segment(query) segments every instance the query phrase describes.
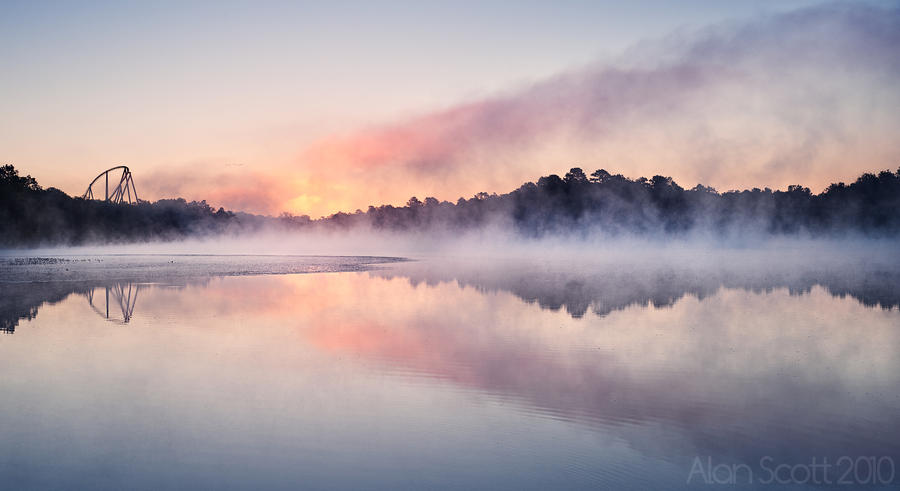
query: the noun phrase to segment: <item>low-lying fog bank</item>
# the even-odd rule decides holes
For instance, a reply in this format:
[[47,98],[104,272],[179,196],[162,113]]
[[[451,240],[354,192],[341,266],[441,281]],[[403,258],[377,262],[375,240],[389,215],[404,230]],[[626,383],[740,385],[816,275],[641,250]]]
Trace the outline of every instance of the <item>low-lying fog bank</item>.
[[456,234],[392,233],[382,231],[302,232],[266,232],[229,236],[184,239],[175,241],[37,248],[0,249],[0,257],[79,256],[129,254],[152,255],[313,255],[336,256],[377,256],[418,258],[433,257],[535,258],[580,261],[629,261],[634,260],[711,261],[716,260],[729,261],[739,256],[741,261],[749,261],[754,257],[764,257],[767,262],[776,257],[785,261],[818,261],[824,264],[849,258],[882,258],[892,263],[900,244],[898,239],[874,239],[855,236],[829,239],[802,237],[773,237],[759,236],[736,239],[698,235],[676,238],[662,236],[653,238],[597,235],[576,238],[566,236],[525,239],[495,229]]

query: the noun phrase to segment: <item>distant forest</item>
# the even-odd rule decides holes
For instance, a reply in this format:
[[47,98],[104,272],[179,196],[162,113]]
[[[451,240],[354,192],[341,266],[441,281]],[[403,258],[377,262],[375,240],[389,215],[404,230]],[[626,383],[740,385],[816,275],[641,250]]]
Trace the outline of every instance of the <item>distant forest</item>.
[[581,168],[573,168],[562,177],[550,174],[504,195],[480,193],[469,199],[461,198],[455,203],[430,198],[411,198],[404,207],[387,205],[315,219],[285,213],[275,218],[211,208],[206,202],[188,202],[180,198],[130,204],[119,204],[71,197],[56,188],[42,189],[31,175],[22,177],[12,165],[0,166],[0,245],[8,247],[172,240],[193,236],[242,233],[269,228],[285,230],[343,230],[357,227],[394,232],[456,233],[491,227],[510,230],[522,237],[544,237],[554,235],[588,236],[596,233],[611,236],[684,236],[694,233],[716,236],[739,236],[743,234],[783,235],[897,237],[900,233],[900,171],[862,174],[853,184],[836,183],[817,195],[799,184],[782,191],[767,189],[719,192],[702,184],[686,190],[668,176],[632,179],[600,169],[587,176]]

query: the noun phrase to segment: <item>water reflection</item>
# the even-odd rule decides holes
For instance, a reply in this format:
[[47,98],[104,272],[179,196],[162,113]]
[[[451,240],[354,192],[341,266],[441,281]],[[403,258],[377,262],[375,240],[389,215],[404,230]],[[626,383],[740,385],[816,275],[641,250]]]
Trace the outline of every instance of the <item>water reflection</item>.
[[[103,305],[104,309],[102,311],[94,302],[95,292],[99,289],[95,288],[89,289],[85,295],[91,308],[98,314],[108,320],[118,323],[127,324],[132,317],[137,300],[138,293],[143,285],[130,282],[125,283],[117,281],[105,286],[101,288],[104,300]],[[110,318],[110,299],[112,295],[113,305],[113,316]],[[121,312],[121,318],[117,317],[117,312]]]
[[[895,309],[875,309],[820,286],[792,290],[787,287],[744,288],[718,287],[700,295],[678,289],[678,297],[660,296],[662,308],[647,306],[644,297],[624,294],[621,306],[589,318],[570,317],[568,323],[552,309],[541,312],[513,303],[503,289],[468,288],[442,282],[410,283],[410,290],[378,282],[374,288],[392,289],[398,298],[416,298],[406,314],[396,318],[375,313],[306,331],[314,343],[324,349],[366,356],[403,372],[423,374],[468,387],[530,414],[577,423],[622,437],[643,453],[685,465],[687,456],[710,455],[730,461],[754,463],[767,454],[779,461],[799,461],[810,456],[875,455],[900,456],[900,406],[898,396],[900,361],[894,347],[900,345],[900,313]],[[384,272],[369,275],[401,277],[405,274]],[[560,297],[573,290],[563,287]]]
[[[756,463],[766,454],[779,462],[807,462],[811,456],[888,455],[900,464],[900,319],[893,273],[857,281],[848,269],[765,271],[738,277],[735,270],[634,268],[634,275],[610,269],[566,270],[545,264],[518,265],[512,270],[480,263],[474,268],[421,261],[377,272],[231,278],[141,285],[139,307],[126,330],[106,328],[80,297],[93,288],[95,301],[112,283],[17,286],[23,305],[15,318],[35,327],[0,342],[5,378],[0,379],[1,441],[18,450],[13,473],[11,456],[0,457],[0,475],[20,476],[11,483],[38,488],[30,476],[43,473],[83,484],[102,471],[146,487],[323,487],[538,488],[683,488],[694,456],[711,456],[715,462]],[[62,437],[81,451],[59,454],[51,444]],[[58,458],[71,467],[48,472],[45,463]]]
[[[262,274],[290,274],[345,271],[362,271],[384,264],[401,261],[402,258],[361,256],[278,256],[256,255],[246,256],[212,255],[110,255],[97,257],[70,256],[62,257],[0,257],[0,333],[13,334],[20,321],[33,319],[43,304],[54,305],[73,293],[86,295],[89,305],[94,308],[94,289],[107,289],[95,309],[101,316],[124,323],[129,322],[134,310],[137,292],[134,287],[154,283],[191,282],[206,281],[211,277]],[[109,309],[110,295],[115,304],[111,314]]]
[[770,258],[753,263],[703,262],[680,264],[647,261],[603,262],[533,260],[463,260],[421,261],[399,264],[392,268],[371,272],[375,276],[407,278],[414,286],[420,283],[432,285],[444,282],[453,282],[462,287],[471,286],[485,292],[503,291],[510,292],[525,301],[552,310],[563,309],[575,318],[583,317],[589,310],[598,315],[603,315],[635,305],[670,306],[688,294],[703,300],[723,288],[742,289],[758,293],[785,287],[793,296],[807,294],[816,286],[821,286],[830,294],[837,297],[849,296],[870,307],[889,309],[900,307],[900,266],[895,264],[851,261],[820,264],[807,262],[778,262]]
[[0,283],[0,333],[13,334],[21,322],[35,320],[40,309],[60,303],[70,296],[75,295],[83,297],[92,311],[102,318],[117,324],[128,324],[136,311],[138,293],[156,285],[179,286],[207,284],[210,278],[201,277],[161,282],[157,280],[153,282],[110,280],[30,282]]
[[82,282],[40,283],[0,283],[0,332],[9,333],[14,333],[20,321],[33,319],[37,316],[39,308],[45,304],[55,304],[61,301],[73,293],[86,293],[94,286]]
[[[386,278],[405,278],[414,287],[421,283],[432,286],[450,281],[461,287],[471,286],[482,292],[506,291],[525,301],[553,311],[563,309],[574,318],[583,318],[588,311],[601,316],[633,306],[669,307],[687,294],[702,300],[723,288],[738,289],[759,293],[785,288],[792,295],[808,295],[818,285],[835,298],[848,296],[868,307],[886,309],[900,308],[900,265],[882,262],[830,262],[825,265],[803,261],[786,263],[768,260],[755,264],[701,263],[676,265],[669,262],[598,262],[574,265],[572,261],[443,259],[402,262],[369,271],[369,275]],[[155,267],[146,277],[133,270],[126,272],[132,280],[51,281],[39,282],[0,282],[0,332],[13,333],[20,320],[29,320],[35,317],[41,304],[55,304],[70,294],[83,294],[98,315],[127,324],[133,314],[138,291],[150,284],[160,282],[171,284],[176,277],[179,282],[203,282],[226,271],[210,274],[206,271],[196,271],[191,275],[161,276]],[[109,310],[110,302],[114,305],[112,319]],[[94,305],[95,294],[99,295],[98,305]]]

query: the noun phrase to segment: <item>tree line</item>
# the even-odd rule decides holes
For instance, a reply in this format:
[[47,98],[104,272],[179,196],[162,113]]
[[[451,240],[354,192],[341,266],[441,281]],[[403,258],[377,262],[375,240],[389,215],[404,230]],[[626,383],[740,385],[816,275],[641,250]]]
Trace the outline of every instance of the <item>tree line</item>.
[[97,243],[123,243],[153,240],[172,240],[189,236],[222,233],[237,228],[236,215],[221,208],[215,210],[205,202],[188,202],[181,198],[160,200],[152,203],[144,201],[134,204],[115,204],[110,202],[72,197],[56,188],[43,189],[31,175],[22,177],[12,165],[2,165],[0,169],[0,246],[14,247],[48,245],[75,245]]
[[523,237],[543,237],[553,235],[592,235],[681,236],[695,232],[718,236],[739,234],[834,236],[857,234],[873,237],[891,237],[900,234],[900,169],[895,172],[866,173],[850,184],[835,183],[816,195],[806,187],[794,184],[785,190],[757,189],[722,192],[701,184],[687,190],[666,176],[632,179],[600,169],[588,175],[580,168],[573,168],[562,177],[554,174],[526,183],[508,194],[479,193],[469,199],[461,198],[454,203],[429,197],[422,200],[412,196],[405,206],[384,205],[350,213],[342,212],[318,219],[285,213],[278,217],[265,217],[213,208],[205,202],[168,199],[131,205],[73,198],[55,188],[44,189],[30,176],[21,177],[12,165],[0,166],[0,246],[23,246],[180,239],[184,237],[248,232],[268,227],[291,230],[342,230],[360,227],[391,232],[453,233],[498,226]]
[[[429,197],[423,201],[413,196],[405,206],[370,206],[366,212],[338,213],[320,220],[337,227],[370,226],[377,229],[400,230],[426,230],[437,228],[458,231],[487,226],[508,227],[524,237],[538,237],[554,234],[659,235],[682,235],[693,232],[720,234],[762,234],[779,235],[804,233],[814,236],[830,236],[856,233],[871,236],[894,236],[900,232],[900,171],[862,174],[854,183],[834,183],[820,194],[813,194],[808,187],[793,185],[782,191],[767,188],[719,193],[713,188],[699,184],[691,189],[684,189],[670,177],[660,176],[632,179],[600,169],[587,176],[581,168],[573,168],[562,177],[554,174],[524,184],[514,191],[502,195],[483,193],[452,203]],[[282,216],[284,220],[300,225],[316,223],[307,217]]]

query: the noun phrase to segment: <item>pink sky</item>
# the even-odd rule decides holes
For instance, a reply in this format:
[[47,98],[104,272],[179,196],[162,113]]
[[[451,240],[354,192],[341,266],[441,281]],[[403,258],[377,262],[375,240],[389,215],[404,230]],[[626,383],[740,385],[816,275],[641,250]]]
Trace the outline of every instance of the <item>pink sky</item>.
[[[364,42],[326,48],[347,58],[343,64],[315,49],[294,44],[291,53],[304,49],[304,63],[286,58],[282,46],[301,41],[273,27],[267,32],[233,32],[243,43],[221,47],[223,33],[193,32],[162,15],[138,26],[155,34],[137,32],[116,64],[92,62],[85,53],[111,56],[104,44],[73,31],[81,46],[80,56],[54,58],[43,66],[32,60],[21,65],[24,80],[7,81],[0,127],[0,160],[38,178],[41,183],[78,195],[97,172],[121,163],[131,166],[141,198],[186,197],[237,210],[273,214],[285,211],[316,216],[429,196],[454,201],[481,191],[505,193],[528,181],[578,165],[589,172],[599,167],[631,177],[669,175],[688,188],[701,181],[720,190],[805,184],[818,192],[831,182],[851,180],[863,172],[900,167],[900,90],[900,66],[895,47],[900,44],[898,8],[853,4],[803,7],[797,10],[736,11],[686,18],[704,27],[653,24],[649,32],[636,16],[630,32],[608,33],[602,40],[588,38],[589,27],[568,19],[573,35],[542,38],[529,45],[525,31],[507,34],[514,49],[477,37],[456,39],[462,47],[439,45],[425,33],[418,33],[429,50],[415,50],[409,39],[372,31],[370,54]],[[57,47],[39,42],[6,48],[18,60]],[[187,46],[155,44],[159,26]],[[53,70],[80,75],[71,83]],[[84,89],[91,82],[105,89]],[[23,87],[30,76],[32,93]]]

